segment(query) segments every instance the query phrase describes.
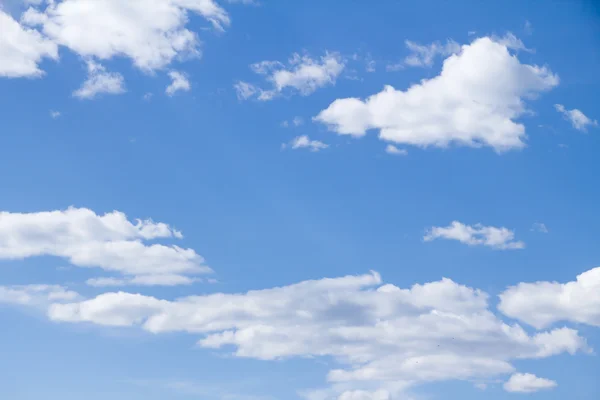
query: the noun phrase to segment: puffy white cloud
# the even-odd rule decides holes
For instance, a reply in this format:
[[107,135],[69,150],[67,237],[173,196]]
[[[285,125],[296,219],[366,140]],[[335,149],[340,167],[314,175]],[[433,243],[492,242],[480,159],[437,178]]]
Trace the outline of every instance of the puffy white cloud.
[[368,130],[378,129],[380,139],[391,142],[422,147],[434,146],[445,147],[451,144],[475,147],[488,146],[499,152],[525,147],[525,126],[514,121],[526,112],[524,100],[552,88],[558,84],[559,78],[545,67],[521,64],[517,57],[510,53],[506,45],[485,36],[463,46],[459,54],[452,55],[445,60],[440,75],[420,82],[403,91],[387,86],[382,91],[363,100],[356,98],[337,99],[327,108],[319,113],[315,120],[325,124],[332,130],[341,135],[364,136]]
[[103,66],[92,61],[87,62],[88,77],[81,87],[73,93],[73,96],[83,99],[92,99],[101,94],[120,94],[125,92],[124,83],[124,79],[122,75],[118,73],[113,73],[107,72]]
[[67,47],[81,56],[106,60],[116,56],[124,56],[130,58],[137,67],[149,71],[165,67],[176,57],[193,56],[199,55],[199,41],[195,33],[185,28],[188,21],[190,12],[204,17],[220,30],[229,24],[229,18],[226,12],[212,0],[130,0],[126,2],[119,0],[63,0],[45,2],[45,8],[30,8],[22,17],[23,22],[33,26],[40,26],[45,35],[57,43]]
[[0,8],[0,76],[15,78],[18,77],[38,77],[44,74],[38,65],[43,58],[58,59],[58,46],[34,30],[25,28],[18,22]]
[[586,131],[588,126],[598,126],[598,122],[587,117],[584,113],[577,109],[567,110],[563,105],[559,104],[555,104],[555,109],[563,115],[565,119],[569,121],[575,129],[582,131]]
[[436,56],[448,56],[460,52],[461,46],[456,42],[452,40],[448,40],[444,45],[439,42],[435,42],[428,45],[420,45],[410,40],[406,40],[405,43],[408,49],[411,50],[411,54],[405,58],[404,63],[407,65],[417,67],[432,66]]
[[423,238],[426,242],[441,238],[451,240],[456,240],[468,245],[482,245],[502,250],[511,249],[522,249],[526,245],[521,241],[516,241],[514,232],[504,227],[485,226],[478,224],[471,226],[462,223],[458,221],[453,221],[448,227],[431,227]]
[[407,155],[408,153],[408,151],[404,149],[400,149],[394,145],[388,144],[385,149],[386,153],[394,155]]
[[575,281],[564,283],[541,281],[533,283],[521,283],[506,290],[500,296],[499,310],[506,315],[517,319],[537,328],[544,328],[560,321],[571,321],[600,327],[600,266],[578,275]]
[[46,306],[52,303],[77,300],[79,296],[76,292],[68,290],[67,288],[57,285],[45,285],[40,284],[36,285],[26,285],[4,286],[0,286],[0,304],[10,304],[28,306]]
[[172,79],[172,83],[167,87],[166,92],[167,95],[172,96],[178,91],[190,91],[191,87],[190,83],[186,75],[180,72],[176,71],[170,71],[168,76]]
[[56,119],[60,117],[61,116],[61,112],[52,110],[50,112],[50,116],[52,119]]
[[410,386],[425,382],[447,380],[486,380],[513,373],[512,360],[519,358],[541,358],[565,352],[574,353],[586,349],[586,342],[574,329],[564,328],[530,334],[518,325],[507,325],[489,310],[487,293],[444,279],[403,289],[383,282],[376,272],[365,275],[307,281],[291,285],[237,294],[220,293],[182,298],[170,301],[144,295],[121,292],[103,294],[89,300],[52,305],[47,315],[55,321],[92,323],[111,326],[138,326],[152,333],[183,332],[200,335],[199,346],[212,349],[234,347],[236,356],[270,360],[292,357],[331,357],[336,364],[326,377],[332,387],[309,393],[307,397],[314,400],[330,398],[380,400]]
[[311,151],[316,152],[325,149],[329,147],[329,145],[317,140],[312,140],[306,135],[302,135],[295,138],[288,144],[283,144],[281,148],[301,149],[306,148]]
[[509,392],[527,393],[538,392],[536,391],[551,389],[557,386],[557,382],[547,379],[541,378],[529,373],[517,373],[512,375],[508,381],[503,386],[505,390]]
[[204,260],[194,250],[158,244],[144,245],[143,240],[163,238],[181,238],[182,234],[163,223],[156,223],[150,220],[137,220],[135,224],[129,221],[124,213],[116,212],[99,215],[88,209],[82,208],[70,208],[63,211],[57,211],[30,213],[18,213],[0,212],[0,259],[14,260],[37,256],[54,256],[68,259],[73,265],[91,268],[95,267],[126,276],[130,284],[148,285],[153,284],[173,285],[178,279],[182,283],[188,283],[186,276],[211,272],[210,268],[203,264]]
[[338,53],[327,53],[319,59],[312,58],[308,55],[302,55],[295,53],[288,61],[287,65],[278,61],[263,61],[251,65],[251,69],[256,73],[263,76],[273,86],[269,89],[263,89],[245,82],[239,82],[234,85],[240,99],[246,99],[256,95],[259,100],[271,100],[287,90],[307,96],[322,87],[335,84],[337,78],[345,68],[345,61]]

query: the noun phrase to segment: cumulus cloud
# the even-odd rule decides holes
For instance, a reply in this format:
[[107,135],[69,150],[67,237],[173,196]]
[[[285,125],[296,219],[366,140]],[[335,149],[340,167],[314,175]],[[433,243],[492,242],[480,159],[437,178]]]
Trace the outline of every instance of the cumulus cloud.
[[584,113],[577,109],[568,110],[561,104],[555,104],[555,109],[565,117],[572,125],[576,129],[582,131],[586,131],[588,126],[598,126],[598,122],[587,117]]
[[250,65],[252,71],[264,77],[271,87],[266,90],[245,82],[239,82],[234,85],[240,99],[246,99],[254,96],[263,101],[270,100],[280,95],[285,91],[292,93],[298,93],[305,96],[310,94],[322,87],[335,84],[337,78],[345,68],[345,60],[337,53],[328,53],[316,60],[308,55],[301,55],[295,52],[286,64],[278,61],[263,61]]
[[146,285],[171,285],[178,279],[183,283],[187,283],[186,277],[212,272],[210,268],[203,264],[204,260],[194,250],[158,244],[146,244],[142,241],[163,238],[181,238],[182,234],[163,223],[156,223],[150,220],[138,220],[134,223],[130,222],[124,214],[116,211],[99,216],[89,209],[81,208],[70,208],[63,211],[28,213],[0,212],[0,259],[15,260],[38,256],[53,256],[67,259],[72,265],[88,268],[100,268],[108,272],[116,273],[127,278],[121,282]]
[[172,96],[178,91],[189,91],[191,88],[190,82],[185,74],[177,71],[170,71],[168,74],[172,81],[172,83],[167,87],[166,92],[167,95]]
[[517,324],[507,325],[489,309],[488,295],[480,290],[467,287],[448,279],[413,286],[405,289],[383,282],[378,273],[307,281],[291,285],[236,294],[219,293],[168,300],[137,294],[118,292],[105,293],[91,299],[51,305],[47,313],[52,320],[72,323],[83,322],[111,326],[137,326],[152,333],[184,332],[201,336],[198,346],[209,349],[233,348],[235,356],[267,360],[295,357],[331,357],[335,364],[326,377],[331,387],[313,392],[307,397],[317,400],[327,393],[343,399],[387,399],[390,394],[419,383],[448,380],[480,380],[493,379],[516,372],[511,360],[523,358],[542,358],[566,352],[573,353],[586,349],[585,340],[573,329],[563,328],[529,334]]
[[283,144],[281,148],[301,149],[305,148],[311,151],[316,152],[325,149],[329,147],[329,145],[317,140],[311,140],[307,135],[303,135],[295,138],[288,144]]
[[564,283],[541,281],[533,283],[521,283],[506,290],[500,296],[499,310],[506,315],[514,318],[540,329],[561,321],[570,321],[600,327],[600,266],[578,275],[575,281]]
[[120,94],[125,92],[124,83],[124,79],[122,75],[118,73],[107,72],[105,68],[101,65],[92,61],[87,62],[88,77],[81,87],[73,93],[73,96],[82,99],[92,99],[101,94]]
[[408,151],[404,149],[400,149],[394,145],[388,144],[385,149],[386,153],[394,155],[407,155],[408,153]]
[[512,375],[508,381],[503,386],[505,390],[509,392],[526,393],[531,393],[543,390],[551,389],[557,386],[557,382],[548,379],[540,378],[532,374],[526,373],[517,373]]
[[453,221],[448,227],[431,227],[423,238],[426,242],[438,239],[456,240],[462,243],[472,246],[481,245],[503,250],[512,249],[523,249],[526,245],[521,241],[516,241],[514,232],[504,227],[485,226],[478,224],[472,226],[464,224],[458,221]]
[[380,139],[393,143],[426,147],[430,146],[445,147],[451,144],[475,147],[488,146],[499,152],[525,147],[525,126],[515,121],[526,112],[525,99],[529,99],[557,85],[559,81],[558,77],[545,67],[522,64],[516,55],[511,54],[507,45],[488,37],[483,37],[463,46],[460,53],[451,55],[444,61],[441,73],[432,79],[426,79],[402,91],[387,85],[382,91],[363,100],[356,98],[344,98],[335,100],[329,107],[319,113],[315,120],[327,125],[330,130],[342,135],[363,136],[370,129],[378,129]]
[[30,8],[22,17],[23,22],[32,26],[39,26],[43,33],[55,42],[70,49],[81,56],[106,60],[116,56],[128,57],[140,69],[150,71],[164,67],[177,57],[199,56],[199,41],[195,33],[185,28],[189,18],[189,13],[201,15],[219,29],[229,25],[229,18],[226,12],[212,0],[133,0],[125,2],[118,0],[63,0],[43,3],[45,7]]
[[460,52],[461,46],[456,42],[452,40],[448,40],[445,44],[438,42],[434,42],[428,45],[420,45],[417,43],[406,39],[405,43],[407,47],[411,52],[411,54],[405,58],[404,62],[406,65],[415,67],[432,66],[436,56],[448,56]]
[[43,58],[58,59],[58,46],[33,29],[27,29],[0,8],[0,77],[18,78],[19,77],[39,77],[43,75],[43,71],[39,67],[39,63]]

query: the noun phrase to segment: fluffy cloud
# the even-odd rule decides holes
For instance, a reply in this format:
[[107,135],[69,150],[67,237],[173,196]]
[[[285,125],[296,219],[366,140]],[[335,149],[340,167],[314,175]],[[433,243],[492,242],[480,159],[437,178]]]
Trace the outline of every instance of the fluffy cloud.
[[125,92],[124,83],[124,79],[122,75],[118,73],[113,73],[107,72],[103,66],[92,61],[87,62],[88,77],[81,87],[73,93],[73,96],[82,99],[92,99],[101,94],[120,94]]
[[178,91],[190,91],[191,87],[190,83],[186,75],[180,72],[176,71],[170,71],[168,76],[172,79],[172,83],[167,87],[166,92],[167,95],[172,96]]
[[411,50],[411,54],[404,59],[406,65],[417,67],[432,66],[436,56],[448,56],[460,52],[461,46],[457,43],[455,41],[449,40],[444,44],[437,42],[432,43],[428,45],[420,45],[412,41],[406,40],[405,43],[408,49]]
[[322,87],[335,84],[337,78],[345,68],[345,61],[338,53],[327,53],[319,59],[314,59],[307,55],[302,55],[295,53],[288,61],[287,65],[278,61],[263,61],[251,65],[251,69],[257,74],[262,75],[272,87],[268,89],[262,89],[246,82],[239,82],[234,85],[240,99],[246,99],[256,95],[259,100],[270,100],[281,94],[286,90],[304,95],[308,95]]
[[152,333],[185,332],[200,335],[199,346],[210,349],[233,348],[236,356],[270,360],[292,357],[332,357],[336,364],[326,377],[332,387],[311,393],[308,397],[315,400],[336,397],[343,399],[387,399],[393,393],[423,382],[450,380],[487,380],[514,373],[511,360],[519,358],[542,358],[566,352],[573,353],[586,349],[585,342],[574,329],[563,328],[529,334],[518,325],[507,325],[489,310],[487,293],[461,285],[447,279],[413,286],[407,289],[383,283],[379,274],[373,273],[365,275],[307,281],[291,285],[237,294],[220,293],[182,298],[171,301],[143,295],[121,292],[105,293],[89,300],[52,305],[47,313],[53,321],[83,322],[112,326],[137,326]]
[[[87,209],[70,208],[63,211],[58,211],[31,213],[18,213],[0,212],[0,259],[14,260],[37,256],[54,256],[68,259],[73,265],[90,268],[98,268],[125,276],[124,283],[148,285],[172,285],[178,280],[182,283],[188,283],[188,276],[211,272],[210,268],[203,264],[204,260],[194,250],[158,244],[147,245],[142,241],[163,238],[181,238],[182,234],[163,223],[156,223],[150,220],[130,222],[124,214],[117,211],[100,216]],[[97,285],[101,284],[102,280],[92,282]]]
[[64,0],[44,3],[45,8],[30,8],[22,17],[23,22],[32,26],[40,26],[43,33],[55,42],[68,48],[84,57],[93,57],[104,60],[117,56],[129,57],[138,68],[148,71],[165,67],[176,57],[199,55],[199,41],[195,33],[185,28],[189,18],[188,13],[194,13],[203,16],[219,29],[229,24],[229,18],[226,12],[212,0],[132,0],[125,2],[118,0]]
[[517,57],[511,53],[506,45],[485,36],[463,46],[459,54],[452,55],[445,60],[440,75],[434,78],[424,80],[403,91],[387,86],[380,92],[364,100],[353,98],[337,99],[327,108],[319,113],[315,120],[327,125],[332,130],[341,135],[364,136],[368,130],[378,129],[380,139],[391,142],[422,147],[434,146],[445,147],[451,144],[475,147],[488,146],[499,152],[525,147],[525,126],[514,121],[526,112],[524,100],[558,85],[558,77],[545,67],[521,64]]
[[403,149],[399,149],[399,148],[393,145],[389,144],[390,145],[387,145],[385,149],[386,153],[394,155],[406,155],[408,154],[407,150]]
[[548,379],[540,378],[532,374],[526,373],[517,373],[512,375],[508,381],[503,386],[505,390],[509,392],[527,393],[538,392],[536,391],[551,389],[557,386],[557,382]]
[[305,148],[311,151],[316,152],[325,149],[330,146],[318,140],[311,140],[307,135],[303,135],[295,138],[288,144],[283,144],[281,148],[301,149]]
[[58,59],[58,48],[56,44],[45,38],[38,32],[34,30],[25,28],[0,8],[0,76],[15,78],[18,77],[40,77],[44,72],[39,68],[38,64],[43,58]]
[[515,318],[537,328],[547,327],[559,321],[571,321],[600,327],[600,267],[585,272],[577,276],[576,281],[564,283],[552,282],[521,283],[508,289],[500,295],[500,303],[498,307],[505,315]]
[[426,242],[441,238],[451,240],[455,240],[468,245],[482,245],[502,250],[511,249],[522,249],[526,245],[521,241],[515,241],[515,236],[513,231],[503,227],[484,226],[480,224],[470,226],[454,220],[448,227],[431,227],[423,238]]
[[555,109],[563,115],[565,119],[569,121],[575,129],[582,131],[586,131],[588,126],[598,126],[598,122],[587,117],[584,113],[577,109],[567,110],[563,105],[559,104],[555,104]]

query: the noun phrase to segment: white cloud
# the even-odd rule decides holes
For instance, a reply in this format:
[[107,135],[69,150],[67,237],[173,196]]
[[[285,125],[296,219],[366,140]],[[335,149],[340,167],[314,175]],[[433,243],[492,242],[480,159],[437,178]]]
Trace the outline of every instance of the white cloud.
[[99,216],[87,208],[70,208],[63,211],[57,211],[30,213],[18,213],[0,212],[0,259],[13,260],[39,256],[53,256],[65,258],[75,266],[90,268],[98,268],[125,276],[133,284],[149,285],[154,284],[173,285],[178,278],[184,284],[188,276],[211,272],[210,268],[203,264],[204,260],[194,250],[158,244],[145,245],[142,241],[163,238],[181,238],[182,234],[163,223],[156,223],[150,220],[137,220],[135,224],[129,221],[124,214],[116,211]]
[[287,128],[288,127],[294,126],[292,127],[298,127],[304,124],[304,120],[302,117],[296,116],[290,121],[286,120],[281,123],[281,127],[282,126]]
[[495,37],[494,40],[512,50],[518,51],[535,52],[532,50],[527,48],[523,42],[512,33],[508,32],[505,36],[501,37]]
[[389,395],[418,383],[448,380],[484,381],[514,373],[513,359],[547,357],[565,352],[572,353],[587,349],[585,341],[574,329],[563,328],[529,334],[517,324],[507,325],[489,309],[487,293],[460,285],[448,279],[413,286],[407,289],[384,283],[376,272],[366,275],[308,281],[291,285],[237,294],[220,293],[182,298],[170,301],[142,295],[121,292],[105,293],[89,300],[52,305],[47,314],[54,321],[91,323],[110,326],[136,326],[153,333],[183,332],[200,335],[199,346],[207,349],[234,348],[234,356],[268,360],[295,357],[329,357],[334,364],[327,377],[331,387],[308,395],[313,400],[328,398],[322,394],[334,394],[342,399],[387,399]]
[[332,130],[341,135],[364,136],[368,130],[378,129],[380,139],[395,143],[426,147],[430,146],[445,147],[451,144],[475,147],[488,146],[499,152],[525,147],[525,126],[514,121],[526,112],[524,99],[533,97],[540,92],[551,89],[558,84],[558,77],[545,67],[521,64],[516,56],[511,54],[507,46],[484,36],[464,46],[459,54],[452,55],[445,60],[440,75],[434,78],[424,80],[403,91],[387,86],[380,92],[364,100],[353,98],[337,99],[327,108],[319,113],[315,120],[325,124]]
[[555,109],[563,115],[565,119],[569,121],[575,129],[582,131],[586,131],[588,126],[598,126],[598,122],[587,117],[584,113],[577,109],[567,110],[563,105],[559,104],[555,104]]
[[329,147],[329,145],[317,140],[311,140],[307,135],[303,135],[295,138],[288,144],[283,144],[281,148],[285,148],[300,149],[305,148],[309,149],[314,152],[320,151]]
[[120,94],[125,92],[124,83],[124,79],[122,75],[118,73],[113,73],[107,72],[103,66],[92,61],[87,61],[88,77],[81,87],[73,93],[73,96],[82,99],[92,99],[101,94]]
[[532,374],[526,373],[515,373],[510,378],[503,386],[505,390],[509,392],[526,393],[531,393],[543,390],[551,389],[556,387],[557,383],[554,381],[538,377]]
[[26,285],[4,286],[0,286],[0,304],[8,304],[28,306],[47,306],[51,303],[59,303],[65,301],[70,301],[77,300],[79,296],[76,292],[71,291],[62,286],[56,285],[40,285]]
[[400,149],[393,145],[389,144],[390,145],[387,145],[385,149],[386,153],[394,155],[407,155],[408,153],[408,151],[404,149]]
[[435,42],[428,45],[420,45],[407,39],[405,43],[407,47],[412,53],[404,59],[404,64],[415,67],[432,66],[436,56],[448,56],[460,52],[461,46],[456,42],[452,40],[448,40],[444,45],[439,42]]
[[237,96],[239,100],[245,100],[255,95],[259,90],[253,85],[246,82],[240,81],[233,85],[234,86]]
[[511,249],[521,249],[525,247],[524,243],[520,241],[515,241],[515,236],[513,231],[503,227],[484,226],[480,224],[470,226],[454,220],[448,227],[431,227],[423,238],[426,242],[441,238],[451,240],[456,240],[468,245],[482,245],[502,250]]
[[172,79],[172,83],[167,87],[166,91],[167,95],[172,96],[178,91],[190,91],[191,87],[190,83],[186,75],[180,72],[176,71],[170,71],[168,75]]
[[264,101],[273,99],[288,90],[292,93],[299,93],[306,96],[322,87],[335,84],[337,78],[345,67],[345,61],[338,53],[327,53],[319,59],[314,59],[307,55],[302,55],[295,53],[288,61],[287,65],[278,61],[263,61],[251,65],[251,69],[257,74],[262,75],[272,87],[266,90],[245,82],[238,82],[235,86],[239,98],[246,99],[256,95],[258,99]]
[[219,29],[229,25],[229,18],[226,12],[212,0],[130,0],[126,2],[119,0],[64,0],[46,3],[44,9],[30,8],[22,17],[24,23],[35,26],[39,25],[44,33],[55,42],[68,48],[82,56],[106,60],[116,56],[129,57],[138,68],[148,71],[165,67],[176,57],[199,56],[199,41],[196,34],[185,27],[189,19],[189,13],[201,15]]
[[550,232],[549,231],[546,225],[543,223],[542,223],[537,222],[533,224],[531,230],[537,232],[546,233]]
[[24,77],[39,77],[43,75],[43,71],[39,68],[38,64],[43,58],[58,59],[58,48],[56,44],[44,37],[38,32],[34,30],[25,28],[0,8],[0,77],[7,77],[11,78]]
[[542,281],[533,283],[521,283],[508,289],[500,295],[499,310],[508,316],[517,319],[537,328],[543,328],[560,321],[570,321],[600,327],[600,266],[578,275],[575,281],[564,283]]
[[60,117],[61,116],[61,112],[57,111],[50,110],[50,115],[52,119],[56,119]]

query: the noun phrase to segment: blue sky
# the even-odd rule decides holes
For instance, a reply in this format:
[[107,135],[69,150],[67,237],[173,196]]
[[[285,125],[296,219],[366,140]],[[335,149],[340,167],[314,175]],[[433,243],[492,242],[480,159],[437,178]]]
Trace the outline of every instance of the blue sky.
[[0,0],[0,105],[2,113],[0,229],[0,398],[90,399],[367,400],[478,398],[597,399],[600,339],[599,199],[599,111],[600,19],[594,2],[438,1],[371,2],[188,0],[116,1],[69,0],[49,1]]

